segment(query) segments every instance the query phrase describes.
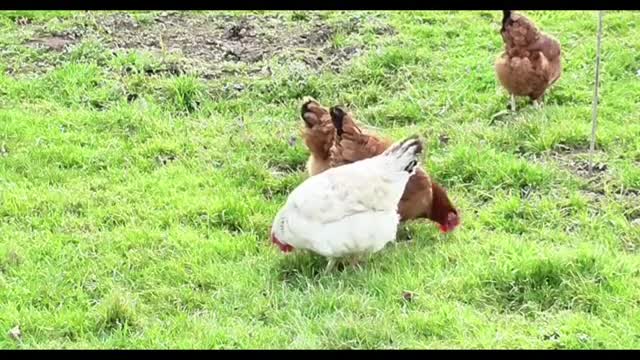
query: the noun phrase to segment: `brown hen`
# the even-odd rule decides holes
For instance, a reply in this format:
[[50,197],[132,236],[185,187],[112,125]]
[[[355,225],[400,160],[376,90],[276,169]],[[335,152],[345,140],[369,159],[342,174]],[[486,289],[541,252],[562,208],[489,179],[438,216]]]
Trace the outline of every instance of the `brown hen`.
[[501,33],[505,47],[505,52],[495,61],[495,68],[497,76],[502,85],[511,94],[511,109],[515,112],[515,96],[528,96],[536,106],[540,105],[547,89],[557,81],[562,72],[560,43],[555,39],[537,29],[534,23],[524,16],[508,10],[504,10],[503,15]]
[[[314,165],[308,168],[310,175],[315,175],[331,167],[335,167],[372,157],[380,154],[394,142],[371,134],[366,134],[357,125],[351,116],[339,107],[328,109],[324,108],[317,101],[307,102],[302,105],[303,118],[307,126],[305,133],[305,141],[311,152],[309,163]],[[433,181],[423,169],[419,168],[415,175],[410,178],[398,207],[398,211],[402,221],[423,218],[427,218],[439,224],[441,231],[446,232],[453,230],[458,225],[460,221],[457,209],[453,206],[445,190]],[[329,118],[329,124],[332,130],[332,134],[328,133],[326,124],[327,114]],[[314,127],[309,127],[309,120],[322,119],[316,122]],[[326,148],[328,143],[332,144],[327,152]]]

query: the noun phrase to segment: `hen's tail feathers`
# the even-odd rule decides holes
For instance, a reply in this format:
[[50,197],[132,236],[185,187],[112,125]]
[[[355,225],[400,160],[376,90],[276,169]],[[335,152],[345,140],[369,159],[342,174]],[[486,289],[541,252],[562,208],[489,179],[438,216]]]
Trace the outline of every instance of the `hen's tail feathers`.
[[333,124],[337,134],[340,138],[345,132],[352,135],[353,135],[362,133],[359,127],[355,123],[349,114],[345,111],[339,106],[335,106],[330,108],[330,113]]
[[503,15],[501,31],[504,32],[505,30],[506,25],[510,22],[512,10],[503,10]]
[[318,116],[318,112],[321,107],[320,103],[313,99],[309,97],[307,97],[301,107],[301,116],[307,128],[312,128],[317,125],[320,125],[321,121],[320,116]]
[[344,117],[346,116],[346,112],[341,108],[337,106],[335,106],[330,108],[330,113],[333,124],[337,132],[337,135],[340,136],[344,133],[344,128],[343,130],[344,122]]
[[416,135],[414,135],[394,144],[385,151],[382,155],[394,158],[394,164],[397,164],[399,170],[405,171],[411,174],[415,173],[416,170],[419,163],[419,158],[423,151],[424,147],[422,140]]

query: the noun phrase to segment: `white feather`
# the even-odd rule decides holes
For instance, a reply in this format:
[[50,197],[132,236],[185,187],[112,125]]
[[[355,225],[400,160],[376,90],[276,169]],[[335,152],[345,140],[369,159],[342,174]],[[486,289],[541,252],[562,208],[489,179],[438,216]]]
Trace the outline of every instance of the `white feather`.
[[415,148],[411,149],[416,142],[399,142],[381,155],[346,165],[330,169],[306,180],[291,193],[286,203],[275,218],[272,231],[279,241],[300,249],[306,249],[327,257],[340,257],[350,255],[376,252],[395,239],[399,218],[397,207],[409,178],[418,166],[413,166],[409,173],[405,168],[415,165],[417,154]]

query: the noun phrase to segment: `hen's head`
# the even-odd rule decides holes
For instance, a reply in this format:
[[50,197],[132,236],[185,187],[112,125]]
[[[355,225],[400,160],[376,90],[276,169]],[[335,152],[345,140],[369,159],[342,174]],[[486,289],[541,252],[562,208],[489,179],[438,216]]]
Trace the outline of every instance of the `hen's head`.
[[446,192],[442,187],[435,183],[432,183],[432,192],[433,196],[431,213],[429,218],[439,224],[440,230],[444,233],[452,231],[460,224],[460,217],[456,208],[452,204]]
[[294,247],[286,243],[281,240],[284,236],[285,230],[285,221],[282,214],[282,209],[276,216],[272,226],[271,233],[270,238],[271,236],[271,242],[280,248],[281,251],[286,253],[293,251]]
[[305,143],[313,155],[324,159],[329,156],[329,150],[334,140],[335,132],[328,109],[324,107],[318,102],[311,98],[306,98],[301,107],[301,116],[305,124],[303,137]]
[[507,29],[505,28],[512,23],[511,15],[512,11],[510,10],[503,10],[503,14],[502,23],[501,32],[503,32]]
[[328,123],[332,123],[328,109],[322,106],[319,102],[314,99],[310,97],[305,97],[300,109],[302,118],[307,128],[311,128]]
[[290,245],[282,242],[278,239],[274,233],[272,231],[271,235],[271,239],[272,243],[279,247],[281,251],[287,253],[287,252],[291,252],[294,248]]
[[520,46],[524,47],[534,42],[539,38],[540,34],[535,24],[526,17],[511,10],[503,10],[503,15],[501,31],[500,32],[507,47]]

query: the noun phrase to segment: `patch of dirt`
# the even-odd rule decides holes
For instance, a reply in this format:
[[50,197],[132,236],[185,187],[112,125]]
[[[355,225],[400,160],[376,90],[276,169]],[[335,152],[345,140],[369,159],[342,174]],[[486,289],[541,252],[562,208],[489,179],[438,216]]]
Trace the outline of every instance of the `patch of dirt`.
[[[594,214],[598,215],[602,214],[603,208],[607,203],[613,203],[622,206],[624,218],[633,226],[640,229],[640,206],[638,206],[638,200],[640,197],[640,190],[635,189],[623,188],[613,183],[607,184],[600,179],[595,181],[588,181],[585,187],[579,192],[588,199],[591,208]],[[639,239],[633,242],[634,250],[636,243]],[[622,241],[626,244],[630,241]]]
[[41,36],[31,40],[27,42],[30,45],[38,48],[42,48],[49,51],[62,52],[70,46],[76,43],[76,39],[73,38],[66,35],[41,35]]
[[[605,163],[597,161],[598,158],[603,158],[605,153],[601,151],[596,151],[592,156],[587,148],[572,148],[565,145],[559,144],[551,154],[552,159],[565,168],[584,179],[591,179],[603,177],[608,174],[608,165]],[[593,156],[594,162],[590,161]]]
[[[157,17],[153,24],[141,26],[125,13],[98,21],[99,26],[111,36],[107,41],[112,47],[129,49],[133,48],[154,51],[181,52],[185,57],[198,61],[205,69],[205,76],[216,76],[216,68],[226,63],[251,65],[270,59],[275,56],[281,56],[288,59],[297,58],[314,69],[331,60],[335,68],[357,53],[357,49],[335,49],[330,45],[330,40],[337,30],[327,24],[312,20],[303,25],[293,26],[284,22],[282,18],[275,16],[260,16],[234,17],[230,16],[200,17],[184,16],[180,14],[174,14]],[[259,66],[250,67],[253,72],[269,72]]]
[[554,152],[557,153],[563,154],[572,153],[583,153],[588,152],[589,147],[581,145],[577,146],[576,145],[570,146],[567,145],[562,143],[559,143],[554,146]]
[[[39,35],[27,41],[27,45],[49,51],[60,52],[65,52],[81,41],[88,30],[81,28],[73,28],[57,33],[52,33],[40,28],[35,32]],[[26,23],[22,24],[22,26],[33,26],[30,21]]]
[[601,188],[597,188],[597,186],[591,186],[587,189],[581,190],[581,192],[591,203],[596,204],[604,202],[606,199],[606,195],[605,191]]
[[[353,17],[335,25],[324,22],[317,16],[309,16],[309,20],[304,22],[292,22],[281,16],[245,16],[239,17],[227,15],[198,16],[176,12],[166,12],[157,17],[150,23],[139,23],[130,15],[120,13],[96,19],[97,29],[73,29],[75,33],[86,34],[95,30],[107,46],[116,49],[142,49],[154,52],[177,52],[194,62],[197,68],[203,68],[204,77],[213,77],[221,73],[224,64],[247,65],[250,73],[255,72],[268,76],[270,72],[258,64],[278,56],[286,61],[299,60],[312,69],[327,67],[338,72],[343,64],[360,53],[362,49],[354,47],[335,48],[330,40],[338,33],[347,34],[362,32],[364,21],[359,17]],[[381,35],[394,33],[394,29],[382,24],[374,28],[374,32]],[[65,36],[73,38],[68,32]],[[66,37],[63,41],[71,42]]]
[[349,60],[363,53],[364,46],[335,46],[331,40],[338,34],[345,36],[370,32],[380,36],[396,34],[395,29],[373,17],[360,15],[348,17],[343,21],[334,24],[325,21],[317,14],[305,14],[305,21],[292,21],[286,15],[249,16],[236,16],[217,14],[207,15],[172,12],[163,12],[150,21],[140,22],[128,14],[122,13],[94,17],[95,21],[88,21],[86,26],[80,25],[59,33],[51,33],[41,24],[23,23],[23,27],[30,27],[38,35],[27,41],[26,45],[60,53],[65,53],[84,38],[96,38],[106,47],[116,52],[125,49],[143,50],[158,54],[176,53],[181,60],[170,69],[149,69],[148,73],[168,72],[174,75],[184,73],[186,69],[193,69],[196,74],[206,79],[217,78],[227,74],[239,73],[253,77],[268,77],[273,74],[267,63],[275,58],[278,63],[287,65],[294,64],[313,70],[329,69],[338,73]]
[[[592,204],[597,205],[604,203],[608,201],[612,201],[623,204],[626,210],[625,217],[631,222],[640,217],[640,207],[636,204],[638,203],[637,199],[640,198],[640,189],[624,188],[614,182],[607,183],[605,178],[600,179],[588,180],[584,187],[580,191]],[[595,208],[599,211],[601,209]]]
[[596,151],[592,156],[587,146],[569,146],[562,144],[557,144],[547,159],[551,160],[562,168],[567,170],[581,179],[586,182],[580,191],[594,207],[594,211],[599,212],[599,205],[605,203],[607,199],[609,191],[605,190],[611,187],[606,184],[611,182],[611,175],[607,164],[597,160],[605,158],[605,153],[601,151]]

